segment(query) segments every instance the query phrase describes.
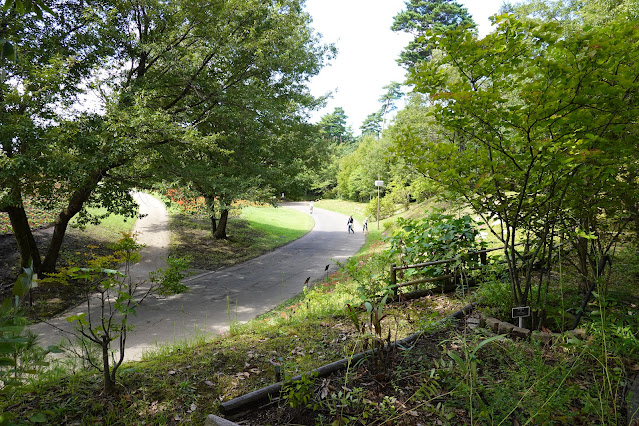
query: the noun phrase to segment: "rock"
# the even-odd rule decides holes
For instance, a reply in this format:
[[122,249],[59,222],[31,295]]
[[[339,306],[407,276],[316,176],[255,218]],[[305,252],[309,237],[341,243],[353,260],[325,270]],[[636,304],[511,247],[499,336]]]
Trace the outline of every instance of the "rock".
[[511,331],[511,335],[516,338],[523,339],[528,339],[530,336],[531,332],[529,329],[517,327],[514,327]]
[[552,333],[543,332],[537,331],[536,330],[531,333],[531,340],[538,341],[545,345],[548,345],[553,343],[554,337]]
[[499,324],[501,323],[498,319],[494,318],[487,318],[485,321],[486,327],[492,331],[496,333],[498,333],[499,329]]
[[569,333],[570,334],[577,338],[581,340],[586,340],[586,331],[583,329],[573,329],[575,330],[570,330]]
[[500,322],[498,326],[498,334],[511,334],[512,330],[516,327],[514,325],[506,322]]
[[474,316],[470,316],[472,317],[468,317],[466,320],[467,327],[472,329],[479,328],[481,325],[481,318]]

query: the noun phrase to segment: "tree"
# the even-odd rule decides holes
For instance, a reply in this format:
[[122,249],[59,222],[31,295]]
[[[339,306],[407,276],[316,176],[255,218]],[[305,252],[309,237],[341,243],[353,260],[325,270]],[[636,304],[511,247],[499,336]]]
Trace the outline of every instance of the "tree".
[[[41,271],[41,260],[39,251],[31,232],[23,204],[23,197],[31,196],[51,206],[54,201],[51,196],[71,202],[72,197],[68,197],[70,188],[59,182],[60,186],[55,186],[56,178],[63,176],[70,180],[91,179],[91,176],[77,177],[73,168],[65,168],[65,158],[75,157],[76,140],[58,140],[60,126],[55,124],[65,121],[61,111],[67,112],[76,98],[83,90],[82,85],[103,57],[114,52],[109,45],[100,42],[100,34],[96,27],[97,11],[78,4],[64,3],[56,7],[56,14],[39,16],[28,14],[20,16],[10,10],[3,13],[2,37],[12,35],[21,54],[17,61],[4,63],[6,73],[0,82],[0,120],[3,124],[0,131],[0,183],[3,190],[0,194],[0,211],[7,213],[11,222],[21,255],[21,263],[24,268],[32,262],[36,271]],[[57,257],[56,244],[51,244],[46,259]]]
[[[299,108],[314,106],[304,84],[323,62],[327,47],[320,45],[308,26],[309,20],[299,1],[293,0],[273,4],[256,1],[165,2],[153,1],[143,3],[114,0],[93,4],[86,10],[78,6],[76,22],[69,13],[56,13],[46,25],[29,25],[28,18],[10,20],[26,34],[18,40],[33,47],[33,56],[22,55],[12,79],[5,80],[2,94],[7,104],[4,110],[16,123],[12,131],[3,126],[3,167],[0,178],[6,190],[0,203],[1,211],[9,211],[15,235],[20,244],[23,263],[33,257],[35,266],[40,258],[21,201],[28,191],[38,195],[53,182],[63,181],[61,194],[53,194],[45,203],[61,197],[65,204],[58,212],[51,243],[39,271],[53,272],[68,223],[90,203],[102,204],[113,211],[131,211],[132,202],[127,190],[135,186],[149,187],[167,175],[162,170],[188,169],[187,159],[197,158],[198,150],[221,165],[229,152],[243,152],[243,170],[251,167],[252,153],[270,148],[262,145],[251,152],[246,147],[259,132],[250,120],[261,122],[262,130],[280,124],[269,109],[291,104],[297,107],[283,109],[278,117],[299,120],[303,113]],[[66,92],[79,90],[87,82],[100,89],[104,96],[103,115],[83,118],[72,114],[60,115],[54,104],[57,99],[73,100]],[[26,77],[38,71],[46,78],[35,90],[23,92],[19,84],[36,84]],[[26,113],[23,99],[35,93],[42,97]],[[66,65],[79,75],[68,73],[69,77],[52,67]],[[236,144],[229,149],[217,147],[223,139]],[[54,33],[39,45],[28,38],[43,39],[48,32]],[[67,39],[83,44],[76,48],[67,47]],[[228,189],[233,187],[233,177],[227,177]],[[102,65],[98,76],[89,72]],[[259,140],[277,141],[269,136]],[[91,131],[76,131],[82,127]]]
[[[306,123],[306,111],[318,106],[318,100],[311,96],[306,85],[310,77],[318,73],[331,47],[319,44],[308,23],[309,19],[298,0],[290,0],[274,6],[261,2],[245,5],[246,9],[231,8],[222,12],[234,14],[247,14],[239,23],[247,19],[254,23],[253,31],[237,40],[237,45],[243,47],[230,46],[232,55],[226,62],[228,76],[214,71],[200,85],[200,90],[187,94],[181,102],[208,105],[205,113],[198,114],[193,125],[200,135],[208,135],[197,143],[189,145],[167,145],[158,149],[161,153],[154,169],[166,171],[170,180],[176,180],[205,198],[211,217],[212,230],[215,238],[225,238],[229,207],[238,200],[269,201],[274,193],[280,193],[304,168],[304,163],[315,161],[316,152],[313,148],[315,127]],[[214,102],[200,99],[206,86],[212,86]],[[182,167],[173,167],[176,156],[180,158]],[[210,48],[206,45],[206,52],[217,62]],[[225,26],[221,26],[219,31],[231,31]],[[192,107],[188,119],[192,119]]]
[[388,113],[393,111],[397,109],[396,102],[402,98],[404,94],[402,90],[402,86],[401,83],[395,81],[383,87],[387,91],[378,99],[382,104],[381,111],[384,122]]
[[[514,298],[519,305],[526,305],[532,293],[532,268],[537,261],[547,261],[552,258],[552,241],[560,230],[576,238],[583,233],[597,238],[605,231],[590,220],[594,211],[621,226],[627,222],[637,200],[637,192],[634,188],[636,149],[630,136],[636,134],[637,105],[634,99],[639,87],[639,72],[634,65],[638,59],[639,30],[623,21],[614,21],[599,27],[589,27],[566,36],[557,23],[522,22],[513,17],[502,17],[497,30],[480,41],[468,31],[455,30],[440,38],[437,45],[442,54],[429,63],[422,63],[411,76],[418,91],[431,94],[435,114],[447,131],[448,141],[426,141],[409,134],[397,140],[396,149],[400,152],[420,152],[411,163],[464,201],[481,215],[497,238],[504,243]],[[577,207],[585,200],[595,208],[582,211]],[[540,280],[536,301],[542,303],[543,286]],[[573,225],[572,229],[565,227],[566,219]]]
[[502,8],[504,13],[513,14],[522,20],[530,19],[542,22],[561,22],[565,31],[574,31],[579,30],[585,25],[598,25],[618,19],[625,19],[631,22],[639,19],[639,11],[635,0],[558,0],[550,2],[542,0],[529,0],[512,4],[505,4]]
[[334,141],[341,144],[345,143],[349,143],[353,141],[352,134],[346,123],[347,119],[344,109],[340,107],[336,107],[333,113],[330,113],[323,116],[318,124],[322,138]]
[[389,140],[382,138],[378,139],[371,136],[363,136],[356,150],[343,158],[340,162],[340,168],[337,177],[337,190],[340,197],[360,201],[366,201],[378,193],[374,184],[375,180],[381,179],[388,181],[390,171],[386,159],[390,142]]
[[382,125],[383,115],[381,111],[377,111],[368,115],[361,125],[360,129],[362,136],[367,135],[372,135],[376,137],[379,137],[382,131]]
[[430,60],[434,46],[427,36],[430,30],[441,32],[459,27],[466,27],[473,29],[477,26],[465,7],[452,0],[406,0],[406,9],[397,14],[391,27],[392,31],[402,31],[407,32],[415,36],[401,54],[397,62],[407,68],[413,68],[418,62]]
[[[124,235],[122,239],[114,246],[114,254],[93,259],[89,268],[70,268],[44,280],[49,282],[66,281],[84,281],[87,289],[85,295],[87,312],[69,316],[66,321],[77,323],[77,330],[71,333],[80,343],[80,349],[76,348],[71,341],[68,349],[95,369],[102,373],[104,392],[111,395],[115,392],[117,372],[124,360],[128,332],[132,327],[128,319],[150,294],[170,295],[180,293],[189,289],[180,282],[187,274],[183,273],[187,266],[184,258],[168,259],[168,268],[150,273],[152,283],[143,287],[144,282],[133,282],[130,276],[130,267],[139,260],[139,251],[143,246],[137,244],[131,235]],[[114,263],[123,264],[123,272],[108,268]],[[93,348],[99,348],[99,354],[95,354]]]

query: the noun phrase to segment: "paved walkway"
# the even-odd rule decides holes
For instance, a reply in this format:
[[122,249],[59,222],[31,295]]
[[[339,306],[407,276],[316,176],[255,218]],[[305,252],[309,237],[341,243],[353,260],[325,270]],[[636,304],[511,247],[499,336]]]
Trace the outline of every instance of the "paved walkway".
[[[311,283],[326,276],[325,266],[329,265],[329,273],[337,270],[336,261],[343,262],[359,250],[365,240],[363,232],[348,234],[346,230],[347,216],[315,207],[312,216],[315,220],[315,227],[303,237],[255,259],[221,270],[202,273],[185,279],[184,283],[189,286],[189,291],[175,296],[147,298],[137,310],[137,315],[131,321],[135,328],[128,333],[125,360],[139,360],[144,351],[155,348],[159,345],[187,341],[194,338],[223,332],[229,329],[229,314],[232,321],[245,322],[272,309],[282,302],[300,293],[308,276]],[[152,263],[166,258],[168,234],[164,220],[160,218],[167,212],[158,206],[151,197],[145,196],[140,199],[141,215],[148,214],[136,223],[139,241],[147,241],[147,246],[142,255],[141,265],[147,265],[133,275],[142,274],[161,266]],[[59,343],[64,334],[45,323],[32,326],[32,330],[40,335],[40,341],[43,346]],[[61,329],[70,329],[65,317],[83,311],[84,307],[80,307],[50,322]],[[286,203],[285,206],[308,213],[308,203]],[[166,236],[166,244],[157,242],[157,236]],[[362,229],[356,225],[355,230]]]

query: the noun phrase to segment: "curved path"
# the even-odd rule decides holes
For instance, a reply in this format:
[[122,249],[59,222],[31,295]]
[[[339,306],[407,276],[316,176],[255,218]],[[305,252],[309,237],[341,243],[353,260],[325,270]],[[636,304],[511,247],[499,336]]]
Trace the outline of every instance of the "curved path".
[[[139,308],[136,316],[131,319],[134,329],[128,333],[125,355],[126,360],[139,360],[144,351],[155,348],[160,345],[187,341],[195,338],[223,332],[229,329],[229,316],[232,321],[245,322],[272,309],[282,302],[300,293],[307,278],[312,282],[327,276],[325,269],[329,264],[329,273],[337,270],[336,261],[343,262],[359,250],[365,240],[363,233],[347,234],[346,229],[347,216],[315,207],[312,216],[316,222],[314,228],[303,237],[261,256],[243,263],[216,271],[205,272],[187,278],[183,281],[189,288],[188,292],[170,297],[148,297]],[[133,271],[133,276],[146,278],[148,271],[163,266],[154,262],[166,259],[166,249],[168,245],[167,216],[163,204],[149,196],[143,194],[139,200],[141,218],[135,226],[139,241],[148,244],[142,253],[142,260]],[[42,323],[30,328],[40,335],[40,343],[44,346],[58,343],[65,335],[48,324]],[[65,317],[83,311],[83,306],[49,322],[62,330],[71,329]],[[308,214],[308,203],[285,203],[286,206]]]

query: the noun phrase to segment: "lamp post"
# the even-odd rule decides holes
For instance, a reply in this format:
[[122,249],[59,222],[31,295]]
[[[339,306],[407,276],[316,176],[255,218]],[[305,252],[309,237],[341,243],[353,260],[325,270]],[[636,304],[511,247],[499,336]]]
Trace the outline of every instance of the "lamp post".
[[375,185],[378,189],[377,216],[377,228],[379,231],[379,226],[380,206],[380,187],[382,187],[384,183],[382,180],[376,180],[375,183]]

